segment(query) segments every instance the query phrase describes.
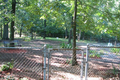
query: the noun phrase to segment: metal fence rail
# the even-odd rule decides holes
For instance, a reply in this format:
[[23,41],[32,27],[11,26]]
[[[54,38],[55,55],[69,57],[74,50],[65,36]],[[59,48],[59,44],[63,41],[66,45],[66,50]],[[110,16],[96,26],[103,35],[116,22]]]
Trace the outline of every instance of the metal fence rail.
[[[44,48],[23,48],[19,47],[19,48],[14,47],[16,48],[10,47],[6,47],[2,48],[1,46],[0,51],[0,67],[4,64],[8,63],[9,62],[13,62],[13,66],[11,74],[15,76],[16,78],[16,76],[20,78],[21,77],[27,77],[28,79],[37,80],[42,80],[43,78],[43,65],[44,67],[43,62],[44,64],[43,60],[44,56],[43,57],[44,49]],[[3,75],[5,74],[0,74]]]
[[88,72],[88,76],[91,77],[101,77],[105,80],[110,80],[110,78],[113,79],[114,77],[114,80],[119,80],[120,78],[120,47],[108,46],[88,46],[89,55],[88,64],[89,62]]

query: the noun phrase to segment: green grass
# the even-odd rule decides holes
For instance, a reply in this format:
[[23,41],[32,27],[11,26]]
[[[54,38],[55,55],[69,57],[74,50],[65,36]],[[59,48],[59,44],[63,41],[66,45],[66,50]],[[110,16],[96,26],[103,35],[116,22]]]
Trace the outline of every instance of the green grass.
[[37,35],[36,39],[40,39],[40,40],[44,38],[39,36],[40,37],[38,37]]
[[[55,37],[46,37],[46,40],[50,40],[57,41],[68,41],[68,39],[62,38],[58,38],[58,39]],[[32,38],[27,36],[25,37],[18,38],[21,39],[30,40]],[[36,39],[44,40],[43,39],[43,37],[37,36]]]
[[46,44],[46,47],[49,48],[53,48],[53,46],[49,44]]
[[73,45],[72,47],[72,44],[61,43],[60,46],[61,48],[66,49],[72,49]]
[[[46,40],[56,41],[60,41],[61,43],[66,42],[64,43],[68,42],[68,39],[63,38],[51,37],[46,37]],[[87,43],[85,44],[90,43],[98,43],[95,41],[83,40],[78,41],[76,38],[76,42],[79,43]],[[25,36],[26,37],[16,38],[19,39],[25,39],[23,40],[28,42],[31,41],[31,37]],[[39,36],[36,36],[36,39],[39,40],[44,40],[43,37]],[[71,43],[73,43],[73,39],[71,39]],[[34,40],[34,39],[33,38],[33,40]]]
[[117,54],[115,55],[119,55],[120,53],[120,49],[118,48],[111,48],[111,52]]
[[101,54],[97,54],[93,53],[94,54],[90,54],[89,57],[93,58],[91,57],[95,58],[94,57],[100,58],[101,56]]
[[119,53],[120,51],[120,49],[118,48],[113,48],[112,47],[111,52],[115,53]]
[[82,43],[80,42],[85,43],[98,43],[96,41],[92,41],[86,40],[81,40],[76,42]]
[[90,54],[89,57],[92,57],[90,58],[95,57],[96,57],[100,58],[102,54],[103,55],[104,55],[104,51],[102,49],[99,53],[95,50],[89,50]]
[[0,43],[0,46],[4,46],[3,43]]
[[[62,42],[68,41],[68,39],[62,38],[58,38],[58,39],[54,37],[46,37],[47,40],[51,40],[58,41],[64,41]],[[77,39],[76,42],[81,43],[98,43],[95,41],[83,40],[78,41]],[[71,39],[71,42],[73,42],[73,39]]]
[[64,41],[62,42],[68,41],[68,39],[62,38],[57,38],[59,39],[52,37],[46,37],[46,40],[50,40],[57,41]]
[[24,37],[14,38],[17,39],[24,39],[26,41],[31,41],[31,37],[26,36]]

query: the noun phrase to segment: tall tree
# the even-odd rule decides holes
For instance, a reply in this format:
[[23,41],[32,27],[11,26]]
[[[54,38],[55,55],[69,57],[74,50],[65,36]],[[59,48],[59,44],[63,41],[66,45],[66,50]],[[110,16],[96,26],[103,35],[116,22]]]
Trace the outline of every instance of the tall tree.
[[43,39],[45,39],[46,35],[46,18],[44,21],[44,32]]
[[75,8],[74,6],[74,11],[73,24],[73,48],[72,61],[72,66],[77,65],[76,54],[76,22],[77,10],[77,0],[75,0],[74,4]]
[[[68,31],[66,26],[65,35],[65,39],[69,38],[67,37],[68,35]],[[66,23],[65,22],[65,24],[66,24]]]
[[73,24],[73,18],[72,16],[71,27],[69,34],[68,43],[69,44],[71,44],[72,33],[73,29],[72,30]]
[[72,34],[72,28],[71,28],[69,33],[68,44],[71,44]]
[[4,27],[3,34],[3,38],[1,39],[5,40],[8,40],[9,39],[8,36],[8,17],[6,17],[7,11],[7,10],[6,7],[7,9],[7,4],[8,0],[4,0],[5,6],[4,4],[4,9],[6,9],[6,10],[4,13],[5,14],[4,17]]
[[0,37],[2,38],[2,25],[0,25],[1,27],[0,33],[1,33]]
[[[10,30],[10,40],[14,40],[14,32],[15,20],[15,10],[16,4],[16,0],[12,0],[12,12],[11,10],[12,18]],[[13,47],[14,47],[14,43],[11,43],[10,46]]]
[[77,36],[78,42],[80,40],[81,36],[81,30],[79,30]]

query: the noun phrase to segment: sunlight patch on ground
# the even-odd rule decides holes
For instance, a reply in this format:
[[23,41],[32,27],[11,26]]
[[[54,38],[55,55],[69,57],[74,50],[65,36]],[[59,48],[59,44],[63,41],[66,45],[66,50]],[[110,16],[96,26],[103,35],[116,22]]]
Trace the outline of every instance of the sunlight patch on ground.
[[[71,73],[62,72],[61,71],[53,73],[56,74],[50,78],[52,79],[50,80],[80,80],[81,79],[80,75],[76,75]],[[102,78],[98,77],[88,77],[88,79],[86,80],[104,80]],[[85,78],[82,79],[85,80]]]
[[[96,78],[98,77],[88,77],[88,79],[86,80],[104,80],[100,77]],[[85,80],[85,78],[82,79]]]
[[63,56],[63,53],[56,52],[58,53],[55,53],[52,55]]
[[[18,38],[20,37],[20,35],[18,34],[14,34],[16,35],[13,37]],[[23,35],[22,34],[21,37],[26,37]]]
[[79,75],[75,75],[70,73],[67,73],[59,71],[60,72],[56,72],[54,73],[58,76],[53,76],[52,75],[51,80],[80,80],[80,76]]
[[57,67],[61,67],[62,65],[63,64],[56,63],[52,63],[50,64]]

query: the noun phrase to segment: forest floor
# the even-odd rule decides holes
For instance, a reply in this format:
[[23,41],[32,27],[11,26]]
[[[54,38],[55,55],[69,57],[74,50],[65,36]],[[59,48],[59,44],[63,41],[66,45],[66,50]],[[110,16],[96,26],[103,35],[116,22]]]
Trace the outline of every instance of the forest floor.
[[[52,56],[50,62],[51,62],[50,65],[51,63],[50,70],[50,76],[51,80],[79,80],[80,78],[80,64],[81,66],[79,51],[77,55],[78,60],[77,60],[79,65],[73,66],[71,66],[71,62],[70,64],[71,60],[72,52],[70,51],[54,51],[52,54]],[[89,71],[91,73],[87,74],[93,77],[92,79],[91,77],[91,80],[103,80],[103,77],[104,75],[109,76],[107,74],[109,73],[105,73],[112,69],[112,65],[108,63],[106,64],[102,61],[100,60],[102,59],[93,59],[88,63],[90,64]],[[59,48],[57,47],[61,45],[59,44],[64,42],[63,41],[59,41],[47,40],[38,40],[26,41],[20,40],[20,44],[22,44],[22,47],[36,47],[40,48],[44,46],[44,44],[49,44],[53,46],[53,48]],[[86,46],[88,42],[80,41],[78,43],[77,41],[77,46],[78,50],[79,48],[86,49]],[[107,43],[101,43],[93,42],[89,42],[89,45],[98,45],[107,46]],[[104,80],[108,80],[110,79],[108,77],[105,79],[104,77]],[[106,71],[106,70],[109,66],[109,69]],[[103,59],[105,58],[106,60],[106,57],[103,57]],[[89,79],[87,80],[90,80],[90,77]],[[3,46],[2,44],[1,46]]]
[[[60,44],[63,43],[67,43],[68,41],[67,40],[69,39],[65,39],[64,41],[57,39],[59,40],[55,40],[45,39],[46,40],[42,39],[36,39],[29,41],[25,41],[21,39],[17,39],[20,41],[20,45],[21,43],[23,47],[43,47],[45,43],[46,44],[50,44],[53,48],[57,48],[59,46],[60,48]],[[90,41],[80,40],[81,41],[76,41],[76,44],[77,48],[86,48],[87,44],[92,45],[97,45],[106,46],[109,44],[107,43],[99,43],[94,41]],[[72,44],[72,43],[71,42],[71,44]]]

